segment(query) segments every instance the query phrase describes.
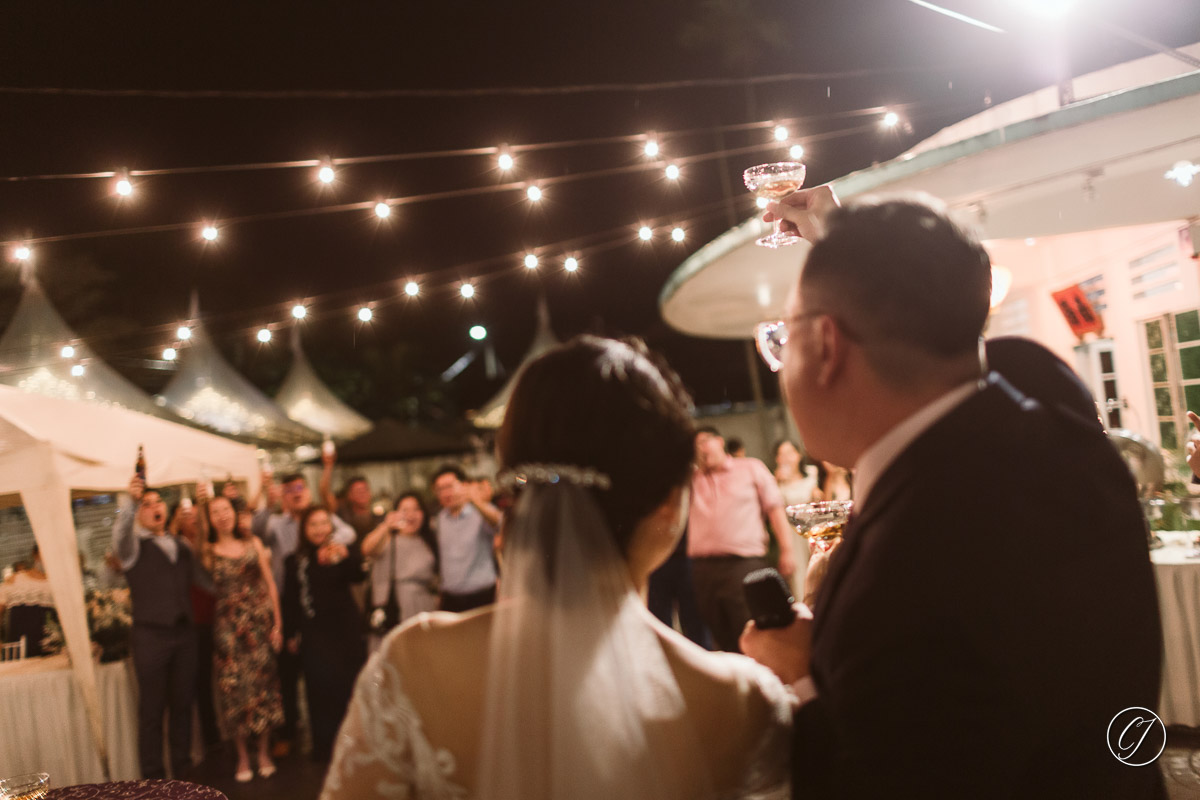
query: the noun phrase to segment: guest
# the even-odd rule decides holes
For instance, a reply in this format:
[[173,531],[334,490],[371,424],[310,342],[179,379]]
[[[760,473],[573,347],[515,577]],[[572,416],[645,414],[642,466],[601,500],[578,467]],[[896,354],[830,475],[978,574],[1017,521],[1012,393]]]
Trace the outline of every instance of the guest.
[[4,622],[6,609],[9,617],[2,641],[6,643],[18,642],[25,637],[25,657],[38,657],[45,654],[42,643],[47,633],[47,624],[58,620],[52,591],[41,560],[38,546],[34,544],[29,561],[30,567],[15,573],[0,585],[0,623]]
[[438,572],[436,539],[432,533],[423,501],[418,493],[409,491],[396,499],[395,508],[362,542],[363,556],[371,560],[370,601],[368,619],[369,634],[368,649],[372,653],[377,649],[384,635],[397,625],[418,613],[437,609],[439,600],[436,586]]
[[468,484],[464,471],[456,465],[445,465],[434,473],[431,484],[441,508],[435,520],[441,576],[441,609],[448,611],[463,612],[495,602],[497,575],[494,547],[501,514],[476,486]]
[[113,532],[113,550],[128,581],[131,594],[133,623],[131,635],[133,662],[138,684],[138,746],[142,778],[165,778],[163,738],[164,711],[169,712],[167,758],[175,778],[184,774],[189,766],[192,730],[192,716],[196,693],[197,645],[189,590],[194,583],[212,587],[188,541],[166,532],[167,508],[158,491],[145,488],[144,482],[135,475],[128,488],[133,504],[123,504],[117,514]]
[[726,451],[731,457],[738,458],[742,458],[746,457],[746,448],[744,442],[738,438],[730,438],[726,443]]
[[789,440],[782,440],[776,444],[774,451],[775,469],[773,473],[786,505],[793,505],[817,501],[819,487],[817,470],[815,466],[808,464],[797,446]]
[[788,578],[795,569],[794,545],[795,533],[786,518],[782,496],[771,474],[762,462],[753,458],[733,458],[726,453],[724,441],[714,427],[697,428],[694,442],[696,466],[691,481],[692,506],[688,524],[688,548],[701,615],[719,650],[738,652],[738,638],[750,616],[742,588],[743,579],[752,572],[767,567],[767,534],[762,518],[768,518],[779,549],[779,572]]
[[[285,560],[295,552],[300,541],[299,520],[311,504],[311,495],[307,482],[300,473],[284,475],[281,484],[276,484],[270,474],[263,474],[263,490],[267,497],[267,506],[256,513],[253,524],[254,534],[270,549],[273,577],[278,588],[284,586]],[[299,716],[297,695],[300,670],[300,661],[296,654],[284,647],[278,658],[278,670],[286,722],[279,732],[281,739],[274,752],[276,756],[286,756],[294,744]],[[335,542],[348,546],[356,540],[354,529],[335,516],[330,520],[333,526],[332,538]],[[279,513],[272,513],[272,507],[279,505]]]
[[674,548],[685,518],[692,455],[690,401],[677,377],[638,344],[582,336],[547,353],[523,368],[496,444],[502,473],[520,494],[505,522],[505,557],[500,602],[471,614],[422,614],[388,637],[360,680],[322,796],[326,800],[385,797],[550,800],[554,798],[697,798],[778,797],[784,780],[790,706],[781,684],[766,671],[739,655],[707,653],[649,616],[639,596],[650,573]]
[[284,624],[288,650],[300,656],[305,682],[313,745],[312,758],[316,761],[327,761],[331,755],[335,737],[346,711],[357,675],[367,657],[361,614],[351,593],[351,587],[364,579],[361,556],[357,545],[338,543],[334,537],[333,517],[324,507],[314,506],[304,512],[298,526],[303,534],[296,552],[289,556],[286,563]]
[[787,628],[745,633],[745,650],[771,666],[799,695],[792,768],[806,779],[805,798],[946,797],[1164,797],[1159,768],[1132,769],[1113,756],[1103,739],[1114,717],[1132,706],[1153,710],[1159,698],[1162,639],[1144,522],[1130,471],[1092,418],[1028,396],[980,363],[980,339],[989,311],[990,261],[979,240],[956,223],[942,204],[925,197],[863,198],[839,210],[830,187],[799,191],[769,208],[814,243],[764,355],[780,371],[782,388],[799,431],[815,456],[855,470],[856,508],[817,597],[815,620],[803,615]]
[[819,499],[826,501],[847,501],[853,499],[853,484],[848,470],[826,461],[821,461],[820,492]]
[[323,467],[319,485],[321,498],[327,507],[335,510],[336,515],[353,528],[359,542],[382,522],[383,516],[374,512],[372,505],[372,493],[369,483],[365,477],[360,475],[348,478],[340,494],[334,494],[332,489],[333,469],[336,462],[336,450],[332,448],[325,448],[322,455],[322,463]]
[[[204,745],[207,749],[219,744],[221,739],[215,708],[213,686],[213,629],[216,601],[214,593],[207,588],[193,583],[189,591],[197,642],[196,696],[198,713]],[[194,553],[201,553],[208,538],[202,528],[206,528],[207,522],[186,495],[175,508],[168,526],[169,534],[187,541]],[[198,487],[198,497],[208,490]]]
[[250,515],[245,513],[246,525],[240,525],[231,500],[220,495],[205,504],[210,535],[203,554],[206,568],[211,572],[216,589],[213,655],[213,672],[218,693],[221,731],[235,742],[237,752],[236,781],[247,782],[254,776],[247,747],[249,736],[257,737],[259,775],[266,779],[277,771],[269,753],[270,731],[283,724],[284,718],[275,661],[282,644],[282,622],[279,598],[271,570],[270,556],[263,543],[249,532]]

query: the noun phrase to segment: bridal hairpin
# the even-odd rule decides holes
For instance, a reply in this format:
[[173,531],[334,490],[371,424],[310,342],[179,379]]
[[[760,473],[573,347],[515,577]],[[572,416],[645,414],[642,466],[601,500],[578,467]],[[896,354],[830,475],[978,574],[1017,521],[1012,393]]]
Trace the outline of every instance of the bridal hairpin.
[[586,488],[594,488],[604,490],[611,488],[611,480],[607,475],[594,469],[564,464],[546,464],[537,463],[518,465],[501,473],[497,479],[499,487],[506,490],[515,490],[530,484],[553,485],[563,483]]

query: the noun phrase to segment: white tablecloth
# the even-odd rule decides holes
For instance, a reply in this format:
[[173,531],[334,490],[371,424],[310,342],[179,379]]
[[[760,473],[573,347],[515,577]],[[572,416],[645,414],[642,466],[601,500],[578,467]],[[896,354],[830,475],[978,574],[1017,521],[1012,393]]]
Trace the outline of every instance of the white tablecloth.
[[1160,532],[1164,546],[1151,552],[1159,598],[1164,642],[1164,660],[1159,715],[1166,724],[1200,726],[1200,558],[1192,558],[1192,539],[1196,532]]
[[[0,675],[0,776],[43,771],[49,773],[54,787],[105,781],[99,756],[93,742],[86,716],[71,670],[67,669]],[[140,779],[137,752],[136,687],[131,663],[123,661],[98,666],[96,671],[99,699],[109,752],[110,780]]]

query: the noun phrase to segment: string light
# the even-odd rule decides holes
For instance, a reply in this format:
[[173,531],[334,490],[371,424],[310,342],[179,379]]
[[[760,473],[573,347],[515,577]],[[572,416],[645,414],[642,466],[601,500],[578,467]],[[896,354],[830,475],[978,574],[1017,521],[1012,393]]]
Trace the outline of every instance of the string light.
[[899,116],[896,112],[889,111],[884,114],[881,123],[884,128],[894,128],[899,122]]
[[71,367],[71,375],[74,377],[80,377],[84,376],[85,372],[84,366],[80,364],[77,364]]
[[675,227],[671,232],[671,236],[672,240],[676,242],[680,242],[684,241],[685,235],[685,231],[680,227]]
[[679,179],[680,175],[680,168],[674,164],[670,164],[665,169],[664,173],[666,178],[673,181]]
[[796,162],[802,159],[805,154],[805,150],[803,146],[799,144],[794,144],[789,149],[789,157]]
[[293,306],[291,313],[293,317],[298,320],[306,318],[307,310],[305,306],[301,304],[297,304]]
[[272,335],[271,331],[266,328],[262,328],[257,333],[257,340],[261,343],[267,343],[271,341]]
[[28,246],[20,245],[13,249],[12,254],[15,259],[19,261],[26,261],[30,259],[32,254],[31,250]]
[[539,257],[532,253],[527,253],[524,258],[524,264],[526,268],[531,270],[537,268],[539,264]]
[[391,208],[389,204],[383,201],[379,201],[375,206],[374,211],[377,217],[381,219],[384,219],[390,216],[391,212]]
[[567,257],[564,262],[564,269],[568,272],[576,272],[579,267],[578,259],[572,256],[573,257]]
[[164,360],[168,361],[172,361],[176,359],[177,355],[177,351],[173,348],[167,347],[163,352],[162,356]]
[[782,142],[787,140],[790,134],[788,128],[782,125],[774,127],[774,137],[776,141]]
[[371,321],[373,317],[373,312],[371,308],[364,306],[359,309],[357,315],[360,321],[365,323]]
[[327,161],[322,164],[317,173],[317,177],[320,182],[327,185],[333,183],[336,176],[336,174],[330,162]]
[[487,336],[487,332],[486,328],[480,325],[470,327],[469,334],[472,339],[476,341],[483,341]]
[[652,136],[650,136],[645,143],[643,148],[643,152],[646,157],[653,158],[658,156],[660,149],[657,139]]
[[472,298],[475,293],[475,289],[472,283],[464,283],[460,289],[460,293],[463,298]]
[[406,283],[404,290],[409,297],[414,297],[419,294],[420,288],[418,284],[414,281],[410,281]]
[[539,202],[543,196],[542,190],[536,185],[530,185],[526,191],[527,198],[532,202]]
[[653,230],[648,226],[641,226],[638,231],[638,237],[643,241],[650,241],[653,235]]
[[218,229],[212,225],[207,225],[202,228],[201,234],[204,239],[210,242],[215,241],[219,235]]
[[178,339],[186,341],[190,339],[192,335],[191,329],[186,326],[182,326],[177,329],[176,333]]
[[62,348],[60,353],[62,358],[67,359],[75,357],[75,347],[67,345]]
[[122,169],[117,171],[116,175],[116,179],[114,183],[114,192],[121,197],[129,197],[133,192],[133,187],[128,174],[127,170]]
[[515,165],[515,161],[512,155],[505,150],[502,150],[497,159],[497,164],[500,170],[506,172],[512,169]]

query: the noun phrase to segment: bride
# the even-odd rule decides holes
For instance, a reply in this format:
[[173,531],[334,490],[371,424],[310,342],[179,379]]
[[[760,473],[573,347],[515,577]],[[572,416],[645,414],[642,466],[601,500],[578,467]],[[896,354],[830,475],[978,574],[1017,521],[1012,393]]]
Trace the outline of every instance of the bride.
[[741,655],[706,652],[651,617],[641,599],[649,574],[673,551],[686,517],[692,454],[690,399],[674,373],[640,344],[582,336],[529,363],[515,388],[497,443],[502,478],[517,494],[516,504],[504,520],[503,572],[497,604],[468,614],[423,614],[391,633],[360,676],[321,797],[474,798],[712,798],[785,797],[791,710],[785,689],[769,671]]

